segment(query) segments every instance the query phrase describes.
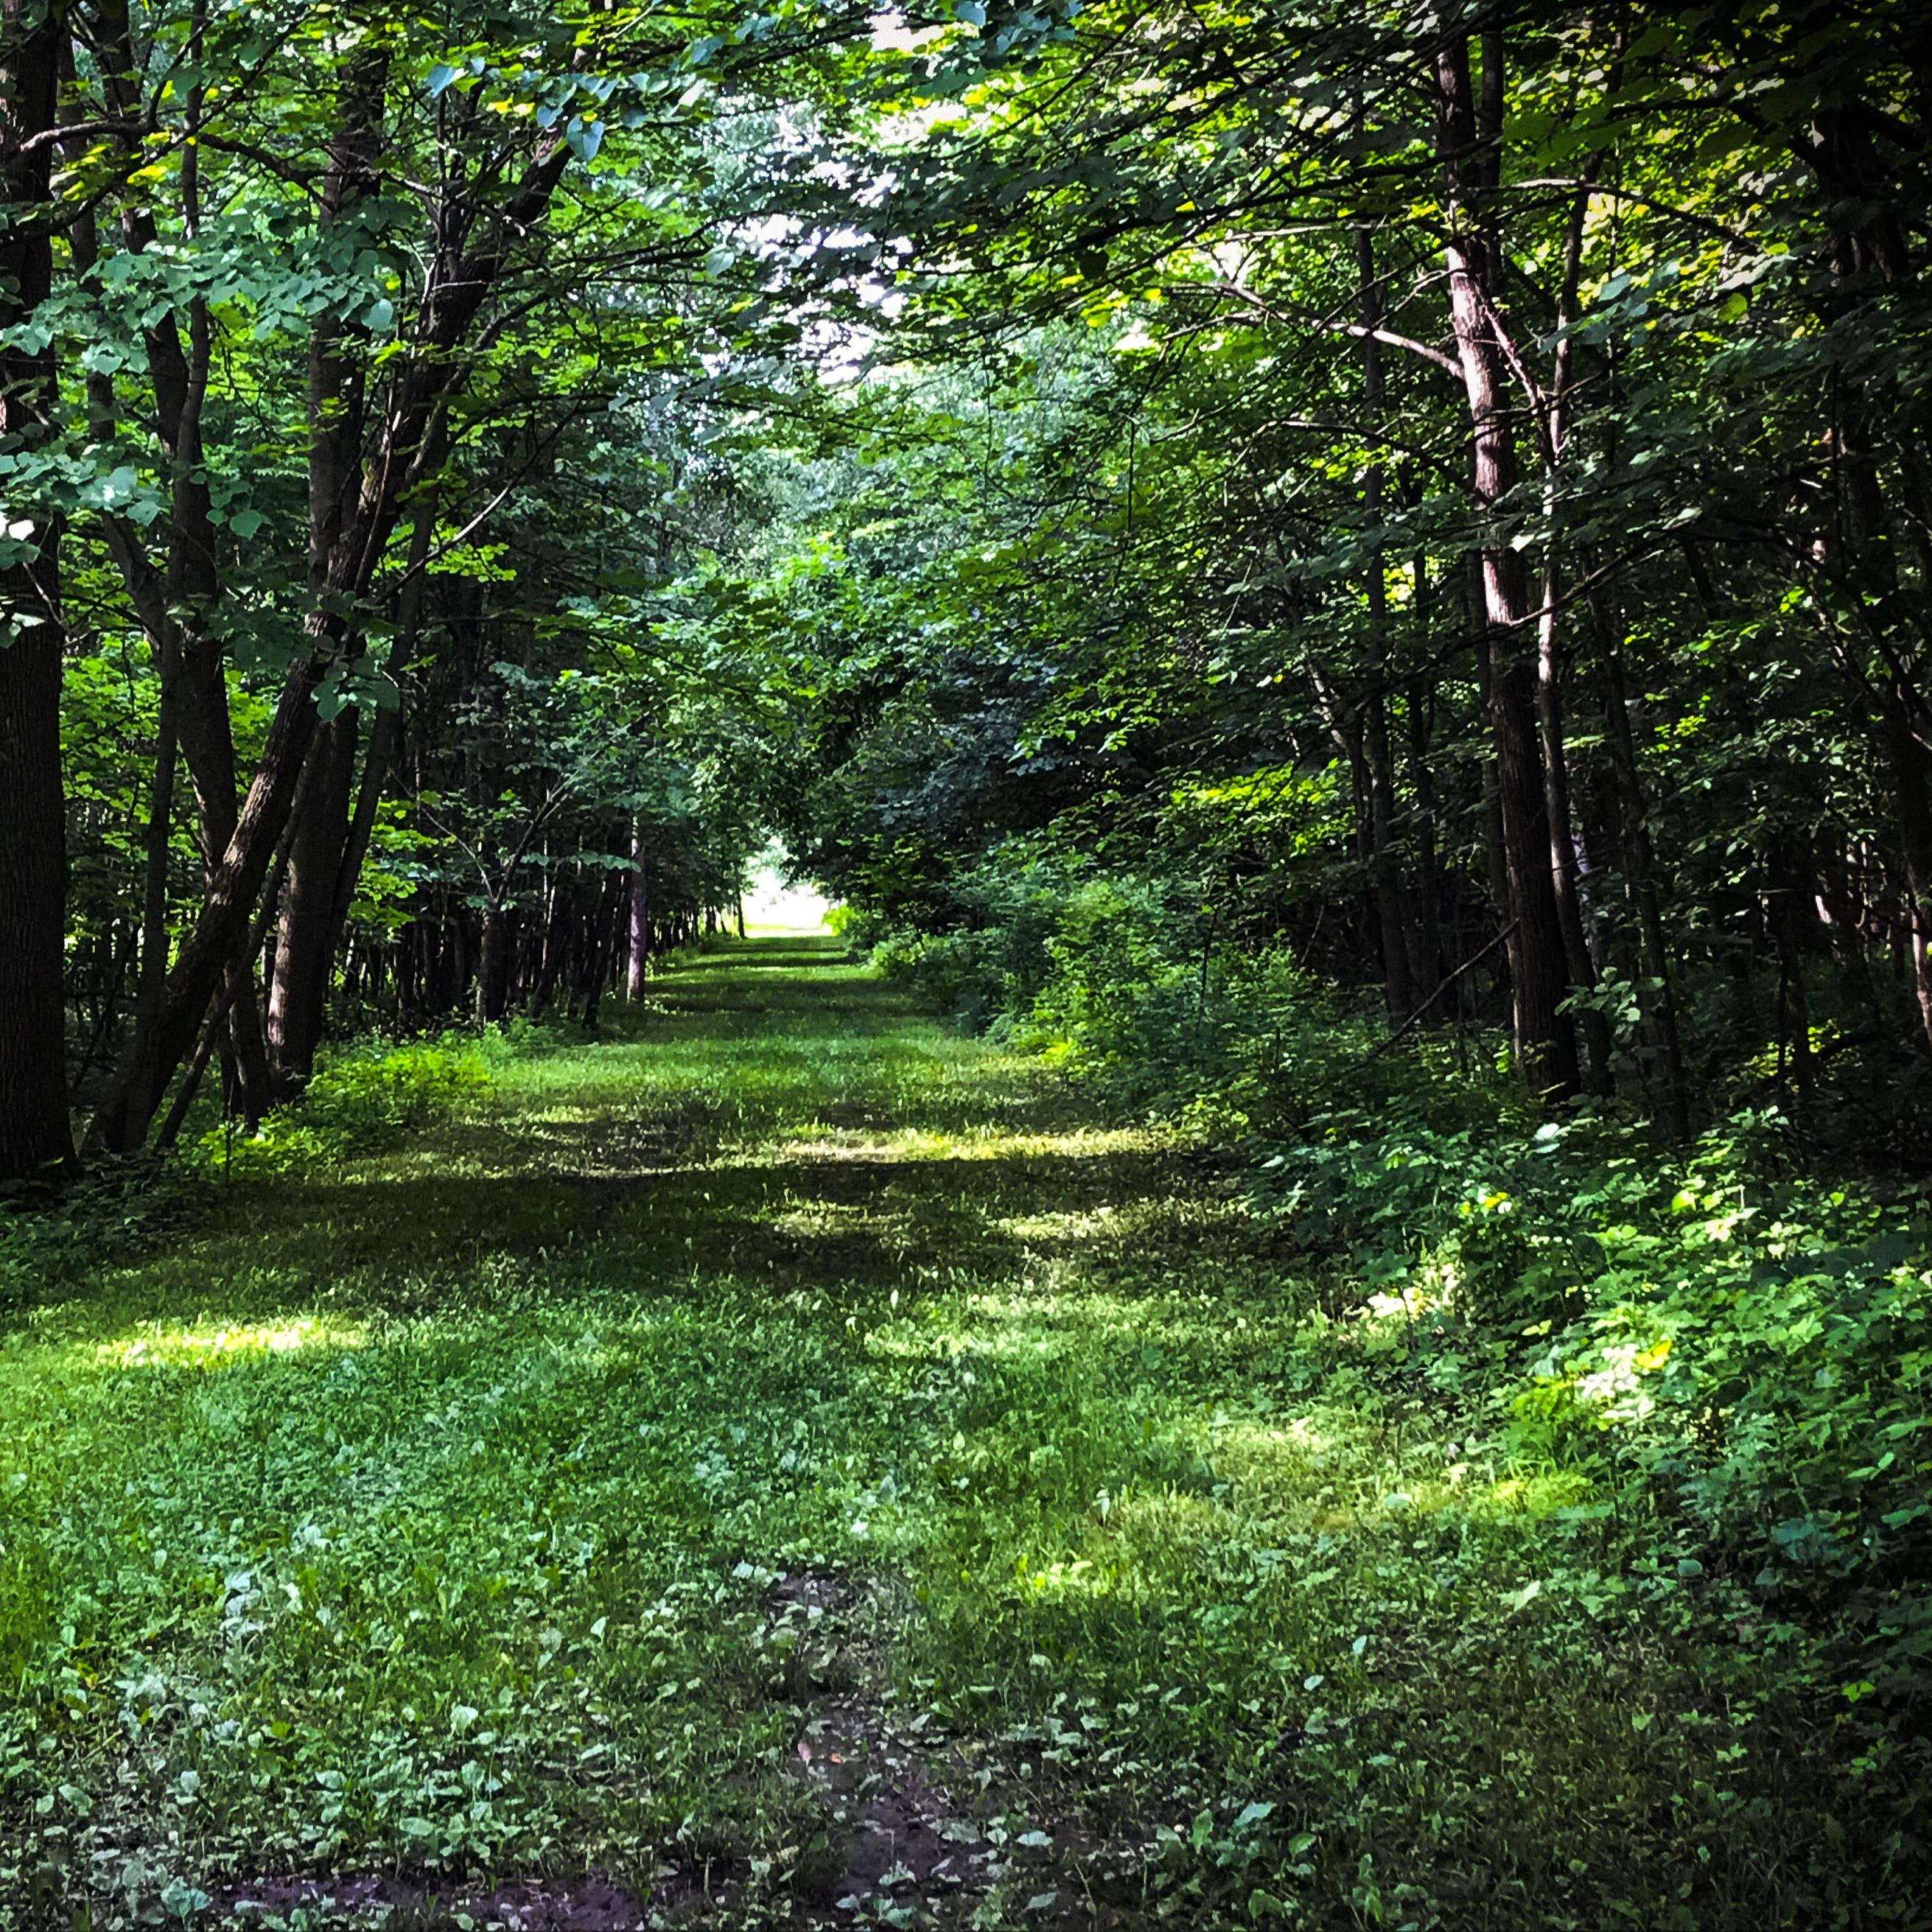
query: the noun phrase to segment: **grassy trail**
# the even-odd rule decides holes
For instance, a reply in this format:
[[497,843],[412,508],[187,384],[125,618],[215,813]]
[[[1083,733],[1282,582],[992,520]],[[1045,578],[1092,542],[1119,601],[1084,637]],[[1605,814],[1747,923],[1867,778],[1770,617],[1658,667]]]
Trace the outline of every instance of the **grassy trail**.
[[383,1156],[227,1185],[192,1232],[0,1328],[0,1923],[368,1924],[383,1901],[422,1924],[535,1925],[1152,1923],[1491,1927],[1778,1924],[1773,1832],[1708,1832],[1678,1798],[1720,1742],[1671,1726],[1675,1707],[1712,1708],[1706,1664],[1673,1652],[1667,1619],[1615,1612],[1576,1635],[1536,1600],[1540,1547],[1594,1533],[1564,1474],[1471,1465],[1446,1414],[1379,1366],[1374,1334],[1338,1354],[1312,1289],[1274,1256],[1216,1170],[1154,1130],[1109,1126],[1041,1066],[952,1036],[817,943],[758,941],[676,971],[609,1042],[518,1056],[466,1114]]

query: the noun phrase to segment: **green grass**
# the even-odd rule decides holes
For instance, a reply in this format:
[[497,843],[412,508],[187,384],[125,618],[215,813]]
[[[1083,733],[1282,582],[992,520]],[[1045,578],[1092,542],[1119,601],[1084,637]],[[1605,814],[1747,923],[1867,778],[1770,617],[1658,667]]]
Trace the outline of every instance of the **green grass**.
[[[380,1154],[211,1183],[195,1228],[101,1264],[0,1329],[0,1924],[160,1922],[275,1874],[404,1873],[434,1892],[592,1869],[643,1895],[670,1869],[734,1876],[724,1922],[920,1917],[907,1891],[840,1912],[812,1891],[840,1856],[824,1792],[797,1773],[802,1729],[840,1696],[932,1739],[924,1771],[997,1833],[1044,1832],[953,1916],[1020,1924],[1091,1901],[1102,1921],[1517,1928],[1928,1923],[1828,1720],[1755,1695],[1764,1632],[1712,1631],[1682,1573],[1558,1462],[1508,1466],[1485,1454],[1374,1322],[1333,1324],[1212,1162],[1160,1130],[1110,1122],[1041,1064],[950,1034],[821,942],[760,940],[687,964],[601,1042],[494,1054],[491,1083],[460,1114]],[[820,1646],[772,1580],[802,1573],[856,1587]]]

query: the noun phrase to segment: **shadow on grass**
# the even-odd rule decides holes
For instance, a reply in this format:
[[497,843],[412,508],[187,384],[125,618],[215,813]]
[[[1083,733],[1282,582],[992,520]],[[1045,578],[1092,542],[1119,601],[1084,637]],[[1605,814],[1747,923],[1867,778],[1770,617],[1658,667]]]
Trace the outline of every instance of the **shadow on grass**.
[[1054,1265],[1170,1255],[1178,1270],[1192,1268],[1214,1203],[1171,1148],[1149,1134],[1094,1132],[1089,1111],[1062,1081],[948,1033],[899,991],[854,970],[836,940],[759,939],[722,946],[660,976],[642,1007],[619,1010],[611,1039],[550,1048],[513,1062],[484,1111],[440,1126],[395,1154],[300,1174],[234,1180],[211,1190],[209,1223],[122,1274],[102,1323],[217,1302],[252,1320],[326,1298],[331,1308],[424,1309],[490,1299],[493,1280],[522,1288],[546,1273],[570,1292],[700,1294],[710,1279],[766,1280],[777,1290],[817,1283],[842,1296],[1023,1280]]

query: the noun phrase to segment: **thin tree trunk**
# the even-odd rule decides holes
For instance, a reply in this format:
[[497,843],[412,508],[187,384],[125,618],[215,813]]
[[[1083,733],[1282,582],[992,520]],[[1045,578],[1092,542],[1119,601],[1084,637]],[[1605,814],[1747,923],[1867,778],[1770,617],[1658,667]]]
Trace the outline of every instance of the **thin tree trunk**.
[[[1411,923],[1394,828],[1396,813],[1394,764],[1389,741],[1386,669],[1389,617],[1385,562],[1378,544],[1372,549],[1366,583],[1367,621],[1361,740],[1368,786],[1368,830],[1372,888],[1384,973],[1386,1006],[1392,1022],[1400,1024],[1409,1017],[1416,998],[1410,970]],[[1381,344],[1371,332],[1384,322],[1371,234],[1359,226],[1355,231],[1360,314],[1365,332],[1361,340],[1365,413],[1372,434],[1380,428],[1385,400]],[[1382,519],[1385,479],[1384,465],[1378,458],[1370,461],[1362,487],[1362,514],[1372,532]]]
[[[1485,759],[1481,765],[1482,849],[1486,880],[1499,932],[1508,928],[1513,917],[1510,881],[1505,856],[1506,839],[1496,759]],[[1478,701],[1485,719],[1492,710],[1492,688],[1494,668],[1485,608],[1480,558],[1472,551],[1464,559],[1464,600],[1476,668]]]
[[[268,935],[288,858],[289,832],[286,829],[262,894],[262,902],[244,949],[244,960],[235,969],[242,983],[238,989],[232,978],[225,982],[217,1004],[207,1015],[157,1137],[157,1146],[164,1150],[173,1145],[185,1120],[213,1047],[230,1016],[226,1010],[239,992],[245,990],[252,1005],[252,976],[245,962],[260,953]],[[248,1121],[251,1130],[259,1118]]]
[[1482,579],[1490,660],[1489,709],[1508,903],[1513,1041],[1518,1069],[1532,1093],[1561,1100],[1575,1094],[1580,1082],[1575,1031],[1562,1007],[1570,982],[1562,926],[1550,869],[1550,841],[1536,715],[1536,672],[1530,632],[1534,615],[1522,559],[1502,525],[1506,502],[1520,478],[1515,441],[1504,399],[1505,366],[1494,321],[1492,248],[1475,228],[1474,201],[1495,193],[1502,98],[1501,35],[1484,35],[1480,118],[1472,94],[1467,38],[1450,41],[1438,59],[1440,105],[1437,146],[1449,191],[1451,231],[1444,244],[1451,322],[1474,433],[1474,491],[1482,534]]
[[[1438,808],[1431,762],[1434,700],[1423,678],[1412,680],[1406,697],[1408,761],[1416,826],[1416,916],[1412,922],[1412,984],[1418,988],[1438,987],[1444,980],[1445,955],[1441,928],[1443,897],[1439,857]],[[1414,603],[1419,642],[1428,640],[1434,599],[1425,556],[1418,556],[1414,561]],[[1432,994],[1424,995],[1422,1017],[1440,1010],[1440,1000]]]
[[1928,778],[1928,755],[1913,728],[1905,704],[1894,689],[1887,688],[1882,722],[1891,767],[1907,902],[1911,986],[1922,1024],[1928,1041],[1932,1041],[1932,778]]
[[1644,983],[1640,994],[1649,1040],[1654,1088],[1666,1130],[1679,1144],[1690,1138],[1690,1118],[1667,944],[1646,800],[1638,769],[1618,628],[1612,620],[1606,597],[1598,591],[1588,600],[1604,681],[1606,743],[1617,785],[1622,822],[1621,843],[1628,880],[1636,909]]
[[610,976],[610,959],[618,931],[627,914],[620,878],[615,886],[600,883],[592,903],[590,925],[580,979],[581,1018],[586,1028],[595,1028],[603,991]]
[[344,710],[315,732],[308,754],[314,777],[304,784],[282,895],[269,1003],[268,1030],[278,1095],[285,1099],[299,1091],[310,1076],[323,1030],[334,970],[338,932],[334,917],[347,838],[356,748],[353,711]]
[[[1544,436],[1544,507],[1546,526],[1538,626],[1537,715],[1544,780],[1544,807],[1550,838],[1550,868],[1569,976],[1574,986],[1589,988],[1598,978],[1582,920],[1564,713],[1562,658],[1558,642],[1557,608],[1562,587],[1562,555],[1556,536],[1562,461],[1567,446],[1574,347],[1569,330],[1576,313],[1588,192],[1586,188],[1573,196],[1566,224],[1562,273],[1557,312],[1558,336]],[[1583,1048],[1583,1084],[1593,1094],[1606,1096],[1612,1090],[1612,1038],[1607,1018],[1598,1008],[1586,1005],[1577,1017],[1577,1028]],[[1593,176],[1598,164],[1593,159],[1586,172]]]
[[652,934],[649,877],[649,850],[642,815],[634,822],[631,851],[634,869],[630,875],[628,905],[629,943],[626,989],[627,998],[634,1002],[644,998],[646,988]]
[[[1563,704],[1553,608],[1560,588],[1554,543],[1550,546],[1543,576],[1544,604],[1539,620],[1536,711],[1544,783],[1544,813],[1550,831],[1550,872],[1570,983],[1576,988],[1589,988],[1597,979],[1582,916]],[[1576,1029],[1582,1045],[1582,1080],[1587,1091],[1602,1096],[1612,1091],[1611,1035],[1607,1018],[1600,1009],[1586,1004],[1576,1016]]]
[[237,957],[295,796],[316,720],[313,694],[322,669],[319,658],[304,657],[290,669],[272,719],[260,766],[222,861],[208,881],[202,911],[178,946],[154,1037],[126,1054],[89,1127],[89,1151],[128,1152],[140,1148],[167,1078],[191,1048],[203,1015],[223,976]]
[[151,1030],[158,1024],[166,990],[169,946],[167,890],[174,797],[176,748],[170,673],[161,674],[155,762],[151,782],[145,840],[143,904],[135,1006],[135,1025]]
[[1816,1117],[1816,1084],[1802,933],[1804,922],[1804,896],[1808,888],[1802,878],[1795,850],[1789,842],[1782,842],[1766,854],[1768,916],[1779,964],[1779,1038],[1781,1061],[1788,1063],[1792,1077],[1797,1124],[1808,1131]]
[[502,1021],[507,1010],[511,950],[514,942],[513,915],[504,907],[494,904],[484,909],[476,980],[476,1017],[484,1024]]

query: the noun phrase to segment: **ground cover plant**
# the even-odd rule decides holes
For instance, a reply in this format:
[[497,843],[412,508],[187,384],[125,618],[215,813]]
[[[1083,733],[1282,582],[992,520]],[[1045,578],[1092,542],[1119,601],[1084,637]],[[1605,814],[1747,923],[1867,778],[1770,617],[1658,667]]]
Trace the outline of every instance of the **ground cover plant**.
[[1558,0],[5,0],[0,5],[0,1916],[26,1925],[753,1923],[1857,1928],[1927,1922],[1932,1294],[1932,41],[1912,0],[1581,7]]
[[[1794,1426],[1850,1418],[1836,1465],[1826,1434],[1801,1472],[1815,1515],[1773,1582],[1743,1575],[1723,1532],[1591,1447],[1612,1433],[1519,1400],[1550,1384],[1513,1319],[1471,1317],[1427,1340],[1249,1204],[1250,1171],[1074,1085],[1041,1057],[968,1037],[824,943],[761,940],[687,964],[614,1039],[499,1054],[459,1113],[377,1151],[210,1179],[194,1220],[16,1309],[0,1346],[0,1911],[9,1922],[364,1924],[378,1898],[427,1923],[890,1922],[1754,1926],[1922,1924],[1914,1683],[1879,1577],[1833,1568],[1842,1494],[1893,1415],[1856,1341],[1826,1340],[1804,1358],[1867,1384],[1870,1420],[1823,1400]],[[1878,1251],[1829,1264],[1857,1306],[1888,1287],[1903,1335],[1924,1282]],[[1804,1580],[1837,1573],[1848,1586],[1834,1606]]]

